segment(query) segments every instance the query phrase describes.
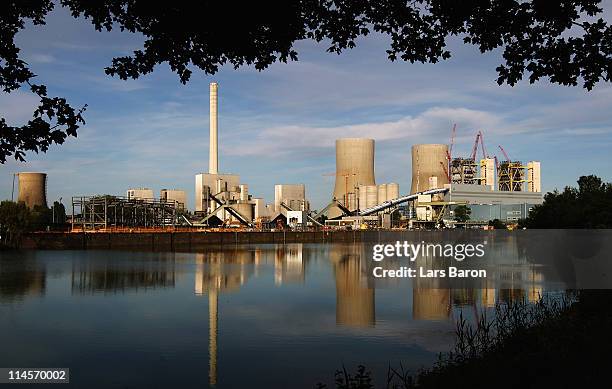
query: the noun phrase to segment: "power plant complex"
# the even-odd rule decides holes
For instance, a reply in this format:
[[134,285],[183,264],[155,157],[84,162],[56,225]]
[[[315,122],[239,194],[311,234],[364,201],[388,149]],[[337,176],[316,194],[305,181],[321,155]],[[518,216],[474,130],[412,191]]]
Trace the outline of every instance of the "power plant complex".
[[[218,137],[219,85],[214,82],[210,84],[209,162],[208,171],[195,174],[194,211],[187,210],[187,192],[181,189],[161,189],[159,197],[155,198],[152,188],[128,188],[125,197],[104,195],[72,197],[72,229],[85,231],[100,229],[150,227],[154,228],[183,226],[200,229],[226,227],[240,227],[252,229],[299,228],[427,228],[452,227],[459,222],[453,217],[456,206],[465,205],[471,209],[470,221],[460,221],[465,225],[472,224],[478,226],[495,219],[510,223],[526,218],[534,205],[542,204],[541,181],[541,162],[533,160],[525,163],[510,159],[503,147],[499,146],[504,158],[489,155],[485,148],[483,132],[478,130],[470,156],[458,157],[452,154],[456,129],[453,125],[450,144],[416,144],[411,147],[412,172],[410,192],[402,196],[399,184],[394,182],[377,183],[375,176],[375,140],[367,138],[342,138],[335,141],[336,171],[326,175],[336,177],[329,204],[317,212],[311,209],[304,183],[281,183],[274,186],[274,200],[271,204],[249,192],[249,185],[241,181],[240,175],[235,173],[223,173],[219,166]],[[19,185],[18,201],[24,201],[28,207],[46,206],[46,173],[18,173]],[[480,147],[483,158],[476,158]]]

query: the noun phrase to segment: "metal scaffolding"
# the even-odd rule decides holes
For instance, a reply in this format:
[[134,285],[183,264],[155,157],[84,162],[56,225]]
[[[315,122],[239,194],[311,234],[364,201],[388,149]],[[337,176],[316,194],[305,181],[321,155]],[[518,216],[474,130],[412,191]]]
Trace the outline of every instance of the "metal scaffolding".
[[168,227],[177,225],[178,216],[176,203],[150,199],[137,199],[106,195],[98,196],[80,196],[72,197],[72,230],[92,231],[120,227]]
[[504,161],[499,164],[498,171],[498,187],[500,191],[518,192],[523,190],[523,183],[528,182],[525,177],[525,172],[526,166],[523,166],[521,162],[517,161]]
[[478,184],[477,171],[477,165],[474,159],[468,158],[455,158],[451,161],[450,174],[450,178],[452,183],[459,184]]

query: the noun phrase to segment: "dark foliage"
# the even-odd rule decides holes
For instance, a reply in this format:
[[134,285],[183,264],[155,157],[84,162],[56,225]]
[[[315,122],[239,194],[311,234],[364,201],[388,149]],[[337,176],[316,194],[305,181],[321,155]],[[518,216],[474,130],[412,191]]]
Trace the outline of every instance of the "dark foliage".
[[578,188],[566,187],[563,192],[556,191],[547,193],[544,197],[544,203],[533,208],[525,222],[527,228],[612,228],[612,183],[603,183],[599,177],[592,175],[579,177]]
[[[542,298],[534,304],[523,301],[497,304],[495,317],[491,321],[484,316],[473,326],[462,317],[458,320],[456,330],[457,340],[453,351],[441,357],[433,367],[416,372],[409,372],[400,365],[399,369],[389,368],[386,384],[375,386],[371,374],[361,365],[355,377],[348,373],[343,375],[350,378],[361,377],[354,386],[346,386],[343,381],[334,383],[337,388],[371,389],[376,388],[402,388],[406,389],[423,388],[550,388],[600,387],[601,378],[609,368],[611,360],[608,347],[612,342],[612,333],[608,330],[612,324],[612,316],[609,307],[612,302],[612,293],[608,290],[582,290],[576,295],[570,293],[562,299]],[[328,388],[323,384],[318,384],[316,388]]]
[[466,205],[459,205],[454,208],[454,217],[455,221],[463,223],[467,222],[470,218],[471,214],[471,209]]
[[506,226],[501,220],[497,219],[493,219],[488,222],[488,226],[492,226],[495,229],[506,229]]
[[37,206],[29,210],[23,202],[18,203],[10,201],[2,201],[0,204],[0,246],[16,246],[19,242],[23,233],[38,230],[44,230],[51,223],[51,210],[45,207]]
[[[306,39],[326,42],[328,52],[337,54],[356,46],[358,38],[374,31],[388,36],[391,42],[386,54],[390,60],[431,63],[450,58],[451,54],[446,45],[449,36],[460,36],[466,44],[476,45],[482,53],[501,48],[504,62],[497,67],[498,83],[513,85],[527,74],[531,84],[543,77],[561,85],[579,85],[589,90],[601,81],[609,81],[612,67],[612,29],[601,17],[600,0],[523,1],[487,0],[448,1],[444,0],[350,0],[311,0],[270,2],[181,1],[157,5],[141,0],[92,1],[80,0],[59,0],[60,5],[68,8],[75,18],[86,17],[99,31],[116,29],[145,35],[144,45],[130,56],[116,57],[105,70],[107,74],[125,79],[138,77],[153,71],[157,65],[167,62],[183,84],[188,81],[194,67],[212,75],[225,63],[233,66],[254,65],[259,71],[278,61],[298,60],[295,41]],[[84,107],[76,111],[62,97],[48,98],[45,86],[30,83],[35,76],[24,61],[19,58],[19,48],[14,45],[15,34],[29,21],[35,24],[44,24],[46,15],[55,7],[53,0],[6,1],[0,12],[0,86],[7,93],[26,85],[40,97],[40,104],[31,121],[21,127],[12,127],[0,118],[0,164],[10,156],[23,161],[25,151],[45,152],[52,143],[63,143],[67,136],[76,136],[77,128],[84,123],[82,115]]]

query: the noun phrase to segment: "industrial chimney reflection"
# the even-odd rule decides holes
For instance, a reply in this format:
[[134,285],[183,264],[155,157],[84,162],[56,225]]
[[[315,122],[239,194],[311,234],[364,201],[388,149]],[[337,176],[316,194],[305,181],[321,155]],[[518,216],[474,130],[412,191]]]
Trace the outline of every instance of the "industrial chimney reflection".
[[236,248],[231,250],[219,251],[208,251],[196,254],[195,286],[194,291],[197,296],[208,295],[209,305],[209,385],[217,385],[217,361],[218,339],[218,294],[238,290],[253,274],[256,267],[262,260],[261,250],[249,250]]
[[336,280],[336,324],[341,325],[360,327],[375,326],[375,288],[368,286],[368,281],[366,263],[362,254],[362,247],[355,245],[336,245],[330,248],[330,259],[334,265],[335,276]]

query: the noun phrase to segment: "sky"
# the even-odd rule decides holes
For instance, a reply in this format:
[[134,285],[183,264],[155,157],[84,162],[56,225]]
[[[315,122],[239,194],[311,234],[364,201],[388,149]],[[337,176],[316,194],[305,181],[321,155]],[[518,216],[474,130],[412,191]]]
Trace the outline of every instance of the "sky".
[[[251,67],[223,67],[214,77],[195,70],[187,86],[163,63],[153,73],[128,82],[103,74],[113,57],[127,55],[141,47],[142,36],[125,32],[97,32],[89,22],[72,18],[67,11],[57,5],[44,26],[29,26],[16,36],[23,60],[29,63],[39,82],[46,84],[50,95],[66,97],[75,108],[87,104],[86,125],[62,145],[54,145],[44,154],[27,153],[27,164],[10,160],[0,167],[0,199],[11,199],[14,172],[37,171],[48,173],[48,203],[61,199],[70,211],[71,196],[101,194],[124,195],[129,187],[149,187],[158,196],[161,188],[185,189],[191,210],[194,202],[194,174],[208,171],[209,82],[219,82],[219,172],[239,174],[253,196],[273,202],[275,184],[304,183],[313,208],[319,209],[330,201],[335,178],[325,175],[335,172],[335,139],[346,137],[367,137],[375,139],[375,171],[377,183],[398,182],[401,194],[409,192],[411,172],[411,145],[421,143],[449,143],[452,125],[458,124],[453,156],[469,156],[477,130],[482,130],[488,153],[503,156],[497,145],[502,145],[513,160],[542,162],[542,183],[544,192],[574,184],[579,176],[592,173],[612,182],[612,84],[602,82],[589,92],[580,87],[557,86],[544,79],[532,85],[525,81],[513,86],[497,86],[495,69],[501,62],[499,50],[485,55],[453,38],[448,41],[452,59],[436,64],[415,64],[388,61],[385,51],[389,45],[388,37],[375,34],[357,41],[357,47],[340,55],[327,53],[325,43],[302,41],[296,44],[300,61],[274,65],[260,72]],[[8,94],[0,92],[0,113],[15,126],[28,121],[38,100],[25,89]],[[605,17],[609,19],[610,2],[606,2]]]

